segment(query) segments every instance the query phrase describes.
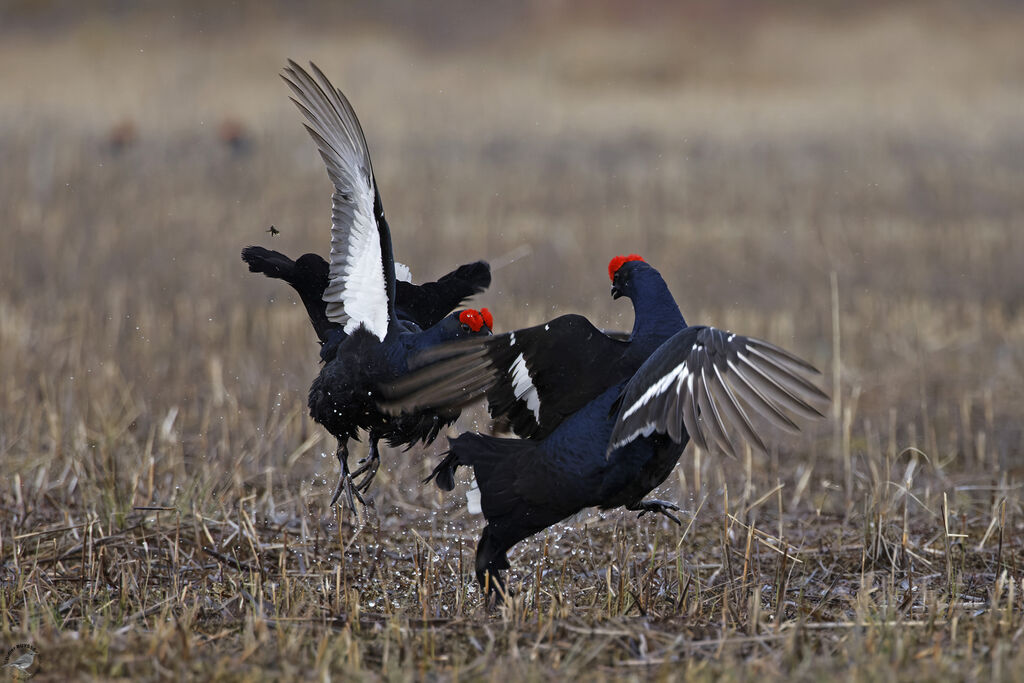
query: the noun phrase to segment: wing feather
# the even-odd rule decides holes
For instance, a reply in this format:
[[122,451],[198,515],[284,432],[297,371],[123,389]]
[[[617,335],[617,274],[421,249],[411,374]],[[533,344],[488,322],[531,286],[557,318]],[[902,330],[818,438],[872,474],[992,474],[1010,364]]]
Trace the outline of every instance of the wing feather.
[[716,405],[718,405],[727,422],[734,428],[740,431],[744,439],[753,447],[761,452],[767,452],[767,448],[760,436],[755,432],[748,416],[727,384],[722,378],[721,372],[718,366],[713,365],[714,376],[710,380],[709,386]]
[[[699,418],[697,401],[692,389],[692,374],[687,382],[689,386],[682,398],[682,422],[695,445],[703,450],[709,450],[707,443],[699,426]],[[677,442],[682,442],[682,433],[679,429],[679,419],[672,419],[667,426],[669,435]]]
[[344,326],[344,331],[349,334],[361,325],[383,341],[388,331],[392,308],[389,296],[394,280],[394,265],[390,258],[390,236],[385,222],[379,221],[376,209],[378,198],[369,152],[359,121],[349,101],[314,64],[310,65],[316,79],[290,59],[282,75],[294,95],[293,101],[307,120],[305,127],[316,145],[333,185],[331,243],[329,283],[324,292],[328,319]]
[[701,367],[700,379],[698,385],[698,403],[704,424],[708,426],[708,432],[722,451],[731,454],[736,453],[715,402],[711,395],[705,368]]
[[610,338],[580,315],[566,315],[537,326],[499,335],[442,345],[426,350],[413,360],[413,364],[421,368],[380,390],[387,400],[381,407],[391,413],[437,407],[485,388],[490,415],[505,417],[515,433],[525,438],[543,438],[569,416],[611,387],[628,379],[633,370],[619,372],[620,362],[630,343]]
[[816,405],[829,399],[809,378],[819,374],[809,363],[769,343],[707,327],[688,327],[668,340],[646,360],[625,387],[608,449],[609,453],[641,436],[662,432],[678,443],[684,443],[687,435],[703,450],[713,444],[726,453],[736,455],[740,442],[745,441],[760,451],[766,451],[765,443],[755,430],[744,406],[763,416],[772,424],[790,432],[800,431],[789,413],[805,418],[822,417]]

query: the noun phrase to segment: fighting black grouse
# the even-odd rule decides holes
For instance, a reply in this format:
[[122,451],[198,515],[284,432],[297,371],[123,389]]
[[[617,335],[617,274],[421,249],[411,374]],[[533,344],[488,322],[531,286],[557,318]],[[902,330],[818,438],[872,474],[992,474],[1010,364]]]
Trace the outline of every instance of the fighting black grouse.
[[422,362],[432,361],[431,367],[410,374],[386,388],[388,410],[463,405],[485,394],[492,416],[504,415],[520,439],[465,433],[451,440],[449,453],[432,475],[443,490],[453,489],[455,468],[463,465],[473,467],[487,524],[477,548],[476,569],[479,582],[490,590],[502,585],[500,571],[509,568],[506,552],[521,540],[588,507],[607,509],[621,506],[640,513],[659,512],[676,521],[674,503],[643,498],[667,478],[690,438],[704,450],[713,445],[734,455],[743,439],[761,451],[766,448],[746,413],[750,408],[786,430],[798,429],[786,411],[806,417],[820,417],[819,406],[829,399],[807,379],[818,373],[811,365],[767,342],[703,326],[688,326],[660,273],[636,255],[614,258],[609,266],[613,298],[628,297],[634,305],[635,322],[628,340],[615,340],[578,315],[564,315],[545,324],[487,338],[434,347],[425,353]]
[[[377,385],[398,378],[408,371],[408,357],[435,344],[490,333],[492,321],[487,309],[450,312],[466,298],[487,288],[491,273],[485,261],[468,264],[431,283],[416,286],[408,282],[408,269],[394,261],[390,232],[362,128],[349,101],[314,64],[310,65],[316,79],[291,60],[282,75],[294,95],[292,99],[307,120],[306,128],[316,144],[333,185],[330,263],[313,253],[293,261],[279,252],[248,246],[242,255],[252,271],[285,280],[299,293],[321,345],[323,366],[308,394],[311,416],[337,438],[341,474],[331,505],[344,490],[350,507],[367,490],[380,464],[378,442],[384,438],[392,447],[432,441],[443,427],[453,422],[460,412],[457,408],[445,407],[388,414],[377,409]],[[360,430],[368,431],[369,454],[363,467],[351,473],[348,464],[348,440],[357,438]]]

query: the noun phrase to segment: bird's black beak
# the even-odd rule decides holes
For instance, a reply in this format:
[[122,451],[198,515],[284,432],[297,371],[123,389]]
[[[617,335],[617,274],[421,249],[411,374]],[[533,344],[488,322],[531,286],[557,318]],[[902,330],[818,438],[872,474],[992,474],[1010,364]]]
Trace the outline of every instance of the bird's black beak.
[[614,283],[611,287],[611,295],[613,299],[617,299],[624,295],[622,293]]

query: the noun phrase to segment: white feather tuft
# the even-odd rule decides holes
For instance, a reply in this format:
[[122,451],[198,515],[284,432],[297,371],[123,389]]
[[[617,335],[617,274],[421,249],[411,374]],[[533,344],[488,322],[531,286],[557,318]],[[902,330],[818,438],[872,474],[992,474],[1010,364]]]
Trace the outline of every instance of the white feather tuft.
[[466,491],[467,505],[467,513],[474,515],[478,515],[482,514],[481,495],[480,490],[474,477],[471,488]]
[[394,262],[396,280],[409,283],[413,282],[411,270],[408,266],[399,262]]
[[538,392],[532,382],[523,354],[519,354],[512,366],[513,378],[513,392],[516,398],[525,401],[527,406],[533,413],[537,422],[540,423],[540,404]]

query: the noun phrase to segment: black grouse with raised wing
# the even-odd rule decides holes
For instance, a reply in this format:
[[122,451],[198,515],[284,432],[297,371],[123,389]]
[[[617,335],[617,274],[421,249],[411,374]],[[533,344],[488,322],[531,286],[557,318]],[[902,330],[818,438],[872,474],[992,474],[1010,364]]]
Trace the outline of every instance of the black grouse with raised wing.
[[674,503],[644,498],[667,478],[691,437],[703,449],[711,444],[735,454],[741,438],[763,450],[743,403],[783,429],[797,429],[785,410],[812,417],[822,414],[814,405],[829,398],[806,379],[818,373],[812,366],[771,344],[708,327],[687,325],[660,273],[635,255],[611,260],[612,297],[627,296],[634,304],[635,322],[628,340],[615,340],[578,315],[563,316],[545,324],[500,335],[431,348],[415,361],[432,363],[385,388],[387,411],[461,406],[485,394],[492,416],[504,415],[520,439],[465,433],[451,440],[449,453],[432,475],[443,490],[453,489],[456,467],[472,466],[480,489],[482,511],[487,521],[475,556],[478,581],[492,590],[502,582],[500,571],[508,568],[507,551],[521,540],[588,507],[607,509],[621,506],[640,513],[659,512],[676,521]]

